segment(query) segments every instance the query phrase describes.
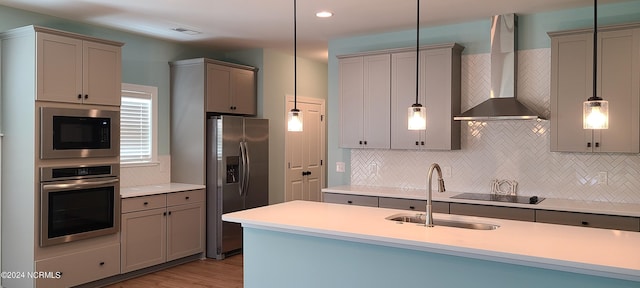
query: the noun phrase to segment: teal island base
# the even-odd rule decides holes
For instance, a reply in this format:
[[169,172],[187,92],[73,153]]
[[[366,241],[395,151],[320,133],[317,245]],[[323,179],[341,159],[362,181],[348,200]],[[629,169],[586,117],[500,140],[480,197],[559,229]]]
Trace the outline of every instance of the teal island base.
[[347,287],[351,288],[428,287],[468,287],[481,288],[514,287],[612,288],[616,287],[639,288],[640,282],[632,281],[498,262],[392,247],[319,237],[244,227],[244,287],[251,288],[308,288]]

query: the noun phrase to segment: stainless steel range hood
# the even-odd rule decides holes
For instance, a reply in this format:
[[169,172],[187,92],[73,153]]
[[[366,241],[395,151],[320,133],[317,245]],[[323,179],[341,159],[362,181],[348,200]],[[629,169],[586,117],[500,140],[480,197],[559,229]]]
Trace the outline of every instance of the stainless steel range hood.
[[505,120],[519,120],[544,119],[536,113],[518,101],[516,98],[517,48],[517,17],[514,13],[513,14],[499,15],[491,17],[492,24],[491,29],[491,89],[490,98],[458,116],[454,116],[454,120],[470,121]]

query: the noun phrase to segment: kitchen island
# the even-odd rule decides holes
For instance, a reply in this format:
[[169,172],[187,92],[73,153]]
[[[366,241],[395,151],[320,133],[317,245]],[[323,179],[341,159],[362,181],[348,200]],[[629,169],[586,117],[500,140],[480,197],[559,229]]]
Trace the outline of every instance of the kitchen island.
[[401,210],[298,201],[284,203],[222,215],[224,221],[243,223],[244,231],[244,271],[246,287],[410,287],[414,285],[421,287],[640,287],[640,233],[538,223],[442,214],[434,214],[434,218],[500,225],[498,229],[485,231],[439,226],[429,228],[409,223],[400,224],[384,219],[391,215],[407,213]]

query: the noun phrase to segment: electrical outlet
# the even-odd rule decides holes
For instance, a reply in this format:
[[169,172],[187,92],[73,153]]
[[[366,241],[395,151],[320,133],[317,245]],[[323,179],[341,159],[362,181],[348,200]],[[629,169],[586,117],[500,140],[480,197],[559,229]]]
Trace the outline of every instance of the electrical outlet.
[[371,176],[377,176],[378,172],[378,168],[377,163],[376,165],[375,163],[370,165],[370,172]]
[[451,178],[452,174],[452,170],[450,166],[444,166],[442,170],[444,171],[442,171],[443,175],[443,178]]
[[345,162],[336,162],[336,172],[344,173],[345,171]]
[[598,173],[598,184],[607,185],[608,185],[608,173],[604,171]]

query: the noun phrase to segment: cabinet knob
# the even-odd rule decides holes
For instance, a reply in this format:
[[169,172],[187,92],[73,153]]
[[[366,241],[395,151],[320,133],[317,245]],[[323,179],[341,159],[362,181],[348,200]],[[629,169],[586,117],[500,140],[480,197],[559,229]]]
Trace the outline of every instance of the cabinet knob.
[[364,141],[364,145],[367,145],[367,141]]
[[584,226],[589,226],[589,222],[587,221],[583,221],[580,223]]
[[82,95],[80,94],[78,94],[78,99],[82,99]]
[[100,266],[104,266],[105,264],[105,262],[100,262],[99,264]]
[[84,99],[88,99],[88,94],[85,94],[84,97]]
[[166,216],[167,214],[167,212],[163,212],[163,216]]
[[411,210],[415,210],[415,207],[413,206],[409,206],[409,207]]
[[591,142],[587,142],[587,147],[591,148],[590,147],[592,146]]
[[421,145],[424,146],[425,144],[425,142],[423,141],[421,141]]
[[169,210],[168,215],[171,215],[172,212],[170,211]]
[[419,145],[419,141],[416,141],[415,144],[417,147]]
[[148,202],[144,202],[143,204],[144,206],[148,205]]
[[350,200],[348,200],[347,202],[348,204],[352,204],[354,203]]
[[596,148],[600,147],[599,142],[595,142],[595,146]]
[[362,145],[363,143],[363,141],[359,141],[359,144]]
[[185,199],[188,200],[191,198],[188,196],[186,196]]

